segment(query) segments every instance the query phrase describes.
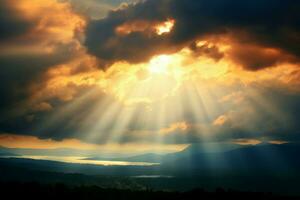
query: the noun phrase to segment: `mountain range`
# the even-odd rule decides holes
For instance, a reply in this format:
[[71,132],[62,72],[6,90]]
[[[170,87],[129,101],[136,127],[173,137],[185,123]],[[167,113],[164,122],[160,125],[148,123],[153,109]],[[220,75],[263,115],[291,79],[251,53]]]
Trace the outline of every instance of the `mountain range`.
[[252,169],[261,170],[298,170],[300,167],[300,160],[298,159],[300,154],[300,145],[295,143],[290,143],[286,144],[264,144],[242,147],[227,151],[215,152],[204,152],[200,144],[191,145],[182,151],[163,155],[151,153],[128,157],[114,158],[92,157],[86,159],[93,160],[110,160],[117,161],[140,162],[160,163],[162,167],[166,168],[189,169],[199,169],[222,170],[248,170]]
[[[198,187],[213,188],[221,186],[246,190],[250,190],[254,189],[264,191],[281,191],[287,194],[300,194],[298,187],[300,178],[300,145],[295,143],[277,145],[273,144],[264,144],[237,148],[226,151],[212,152],[205,152],[200,145],[192,145],[179,152],[161,155],[159,154],[145,154],[129,157],[111,158],[119,161],[138,162],[159,162],[161,165],[145,166],[102,166],[90,164],[78,164],[45,160],[28,159],[15,157],[14,151],[10,152],[8,148],[1,148],[0,151],[0,181],[5,181],[9,180],[18,181],[61,182],[84,184],[115,185],[122,182],[122,187],[130,184],[140,187],[163,189],[178,189],[183,190]],[[112,179],[117,183],[109,183]]]

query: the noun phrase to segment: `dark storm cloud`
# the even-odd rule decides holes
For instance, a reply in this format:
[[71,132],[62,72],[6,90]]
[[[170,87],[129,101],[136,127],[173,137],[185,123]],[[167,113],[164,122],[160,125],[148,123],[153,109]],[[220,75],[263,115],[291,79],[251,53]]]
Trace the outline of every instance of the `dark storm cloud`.
[[[29,119],[25,116],[13,116],[4,120],[0,121],[0,134],[11,133],[22,135],[27,135],[36,136],[42,139],[62,140],[66,138],[75,138],[92,143],[97,143],[101,144],[107,142],[110,136],[110,132],[116,124],[116,120],[118,117],[119,112],[112,113],[113,117],[109,120],[105,122],[104,126],[92,133],[89,131],[102,122],[98,120],[104,115],[110,103],[115,103],[116,109],[118,111],[122,109],[122,104],[118,102],[115,98],[104,93],[103,91],[96,87],[82,87],[77,89],[79,93],[74,97],[74,101],[63,102],[52,99],[49,101],[54,108],[48,112],[43,112],[35,113],[37,112],[27,113],[27,116],[32,116],[32,119]],[[96,137],[89,140],[94,133]],[[95,111],[98,111],[101,110],[95,116]]]
[[[68,35],[75,31],[64,25],[74,22],[71,21],[73,15],[72,11],[67,11],[68,7],[55,5],[55,0],[50,5],[46,4],[28,1],[28,6],[31,3],[39,9],[44,9],[45,12],[50,12],[42,16],[34,14],[32,18],[27,18],[25,13],[18,9],[18,1],[4,0],[0,0],[0,96],[0,133],[11,132],[18,134],[30,134],[37,135],[41,133],[33,129],[41,123],[44,123],[51,118],[53,113],[46,114],[42,113],[35,113],[31,111],[30,99],[33,95],[31,89],[32,84],[39,87],[46,82],[45,72],[56,65],[63,64],[77,57],[82,53],[78,46],[77,38],[67,38],[64,34]],[[63,124],[57,122],[57,126],[49,127],[49,132],[45,132],[45,137],[50,138],[60,139],[66,136],[69,132],[63,128]],[[57,20],[55,13],[61,11],[67,21]],[[51,105],[59,106],[61,104],[52,99]],[[58,129],[66,132],[57,132],[56,136],[51,135]]]
[[[104,19],[91,21],[87,27],[86,36],[86,45],[90,53],[94,54],[101,59],[109,61],[120,60],[126,60],[132,62],[140,62],[148,59],[155,54],[172,52],[190,44],[196,39],[200,39],[210,35],[221,35],[229,33],[233,33],[235,38],[239,43],[250,44],[254,44],[258,46],[278,49],[295,57],[300,57],[300,51],[299,47],[300,41],[300,16],[299,12],[300,6],[300,2],[292,0],[261,0],[247,1],[225,0],[201,0],[197,1],[191,0],[164,0],[160,1],[152,0],[147,0],[135,5],[132,5],[125,9],[112,12]],[[164,21],[169,18],[175,19],[176,23],[173,31],[169,34],[159,36],[154,34],[150,36],[142,32],[133,32],[127,35],[118,35],[114,30],[119,26],[125,23],[136,20],[155,21]],[[254,70],[269,66],[270,62],[259,62],[244,66],[249,69],[253,66]],[[240,64],[245,64],[243,60]]]
[[0,43],[18,36],[20,36],[28,31],[32,28],[34,27],[34,22],[29,21],[24,19],[16,9],[11,5],[12,3],[8,0],[0,0]]
[[[17,99],[22,99],[24,96],[24,91],[19,90],[17,86],[21,86],[25,83],[25,79],[30,79],[32,76],[25,76],[26,73],[32,74],[32,70],[28,70],[26,69],[33,67],[31,62],[35,62],[34,57],[26,56],[19,58],[14,57],[16,56],[6,56],[0,55],[0,78],[1,82],[0,89],[1,96],[0,105],[0,111],[2,115],[0,119],[4,117],[4,110],[11,109],[8,104],[12,104]],[[8,0],[0,0],[0,44],[9,43],[13,39],[17,37],[25,34],[34,27],[35,22],[31,22],[26,20],[22,17]],[[25,65],[25,67],[22,66]]]
[[123,4],[127,3],[131,3],[136,1],[138,0],[62,0],[60,1],[66,2],[70,2],[72,5],[75,11],[83,14],[84,15],[94,19],[100,19],[105,17],[110,10],[115,9],[122,5]]
[[210,46],[207,44],[205,44],[199,47],[195,44],[197,43],[192,43],[194,44],[190,45],[190,50],[191,50],[197,55],[206,55],[208,57],[212,58],[217,61],[223,58],[224,57],[224,53],[220,52],[219,48],[215,46]]
[[128,35],[122,36],[118,35],[115,30],[119,26],[127,22],[138,20],[157,21],[165,20],[168,12],[163,8],[168,5],[166,1],[145,1],[147,2],[140,3],[133,6],[132,5],[125,9],[110,13],[107,18],[101,20],[91,21],[88,25],[86,33],[86,42],[89,52],[97,56],[101,59],[108,61],[123,60],[127,60],[133,62],[140,62],[159,51],[168,51],[173,47],[169,45],[170,42],[168,38],[156,36],[150,37],[143,33],[134,32]]
[[244,68],[250,70],[254,71],[263,68],[275,66],[283,62],[297,62],[297,59],[278,50],[263,48],[258,46],[240,45],[235,45],[230,52],[230,58],[237,63],[241,64]]
[[[43,16],[36,16],[29,18],[18,8],[18,1],[0,0],[0,78],[1,82],[0,87],[0,92],[1,96],[0,103],[1,120],[12,114],[26,101],[30,95],[28,89],[31,83],[35,82],[36,83],[41,82],[41,75],[51,67],[65,62],[78,55],[75,37],[73,41],[66,42],[61,39],[57,39],[54,32],[52,36],[48,28],[52,28],[51,26],[58,28],[59,23],[53,19],[50,24]],[[49,6],[45,9],[51,13],[51,6]],[[48,13],[47,17],[52,18]]]
[[[0,78],[1,82],[0,89],[1,96],[0,103],[0,112],[3,113],[10,112],[12,108],[20,106],[30,95],[28,89],[31,83],[41,81],[40,76],[50,67],[64,62],[72,58],[77,53],[73,51],[72,43],[71,44],[58,46],[57,50],[52,53],[43,53],[35,55],[0,55],[0,67],[1,65]],[[0,119],[5,116],[1,115]]]
[[[238,112],[233,113],[227,123],[220,127],[219,134],[217,134],[217,140],[223,140],[227,138],[237,139],[242,138],[270,138],[275,140],[294,141],[300,141],[300,126],[299,122],[300,104],[299,105],[300,97],[299,93],[291,93],[285,89],[266,86],[253,86],[249,91],[245,90],[246,93],[250,94],[253,88],[256,92],[256,96],[248,95],[245,96],[245,102],[239,105],[240,109],[236,109]],[[250,112],[247,108],[250,104]]]

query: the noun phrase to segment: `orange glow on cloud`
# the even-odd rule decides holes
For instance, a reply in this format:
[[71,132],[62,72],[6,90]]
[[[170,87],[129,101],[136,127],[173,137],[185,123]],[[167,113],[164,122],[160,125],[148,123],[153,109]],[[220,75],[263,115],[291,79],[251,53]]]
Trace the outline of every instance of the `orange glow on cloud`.
[[237,139],[233,141],[234,144],[245,145],[258,145],[258,144],[262,143],[262,141],[255,139]]
[[177,123],[171,124],[169,127],[161,129],[159,132],[163,134],[167,134],[178,131],[181,132],[187,131],[189,127],[189,125],[185,122],[179,122]]
[[45,80],[41,89],[38,84],[36,87],[32,87],[32,99],[41,101],[46,99],[55,97],[63,101],[68,101],[72,100],[77,93],[77,89],[81,87],[90,87],[98,85],[98,80],[103,78],[103,72],[94,67],[96,62],[94,58],[87,56],[83,55],[76,59],[72,60],[71,62],[56,66],[54,66],[48,70],[44,76]]
[[156,29],[156,33],[159,35],[165,34],[171,32],[175,24],[175,20],[171,19],[170,19],[166,21],[157,25],[155,28]]
[[147,30],[151,30],[153,25],[151,22],[144,21],[142,20],[137,20],[139,21],[134,21],[125,23],[121,25],[116,28],[116,32],[121,35],[127,35],[133,32],[143,32]]
[[45,149],[66,148],[72,148],[76,147],[76,149],[93,149],[97,146],[96,145],[84,143],[76,139],[66,139],[62,141],[57,141],[50,139],[40,139],[36,137],[32,136],[15,135],[5,134],[1,134],[0,137],[0,145],[5,147],[12,148],[24,148],[41,149]]
[[86,24],[85,18],[73,12],[69,3],[58,2],[54,0],[45,0],[41,1],[37,0],[12,0],[9,5],[26,21],[33,23],[34,25],[28,32],[18,38],[19,40],[32,41],[25,44],[17,43],[5,47],[5,51],[0,49],[1,54],[2,50],[6,54],[51,54],[58,50],[59,45],[73,44],[73,47],[80,48],[77,40],[81,39],[84,28]]
[[[242,119],[236,119],[234,109],[225,111],[228,104],[233,104],[237,108],[247,100],[247,96],[242,92],[254,85],[265,86],[274,86],[292,91],[300,92],[300,74],[299,63],[294,62],[290,55],[280,49],[261,46],[257,43],[249,44],[238,41],[237,33],[219,34],[212,36],[204,36],[200,38],[178,44],[172,44],[177,22],[173,19],[167,19],[160,21],[152,21],[142,20],[126,21],[113,29],[115,32],[107,44],[112,44],[116,45],[128,35],[135,33],[145,40],[154,38],[153,42],[162,41],[162,47],[149,52],[145,51],[148,59],[137,63],[132,63],[122,60],[123,56],[116,56],[119,60],[111,59],[106,63],[105,56],[94,54],[84,42],[86,27],[88,19],[75,12],[68,1],[46,0],[12,0],[10,6],[17,10],[19,15],[33,24],[25,33],[10,44],[9,42],[0,47],[0,55],[19,55],[23,56],[34,55],[41,55],[47,57],[52,54],[59,57],[58,61],[41,67],[36,79],[32,80],[24,90],[28,89],[29,97],[20,112],[28,124],[36,122],[40,114],[52,114],[60,121],[61,107],[70,105],[68,112],[78,105],[85,95],[93,92],[97,94],[91,105],[97,107],[89,117],[94,120],[87,119],[80,125],[86,135],[85,141],[90,141],[89,134],[94,137],[112,132],[125,133],[131,134],[130,123],[142,111],[143,125],[152,126],[150,132],[146,126],[141,132],[149,135],[156,134],[162,137],[180,133],[187,134],[198,132],[208,137],[214,130],[223,128],[235,121],[247,123],[250,115]],[[134,150],[138,148],[141,151],[153,148],[175,150],[183,147],[179,145],[165,147],[146,144],[136,144],[126,146],[117,144],[99,145],[86,143],[77,139],[66,139],[59,141],[48,139],[41,139],[31,136],[22,136],[6,134],[0,136],[0,145],[15,148],[55,148],[104,149],[112,150],[118,149]],[[239,139],[232,142],[243,145],[254,145],[262,142],[257,139]],[[205,118],[205,124],[184,119],[187,111],[192,113],[194,119],[200,121]],[[115,122],[113,130],[103,131],[110,122]],[[273,113],[275,108],[265,105],[273,116],[281,116]],[[283,144],[286,142],[274,140],[271,144]],[[139,131],[133,130],[137,137],[142,137]],[[253,93],[253,99],[258,98],[259,94]],[[120,47],[127,48],[127,42],[123,47],[121,42]],[[253,112],[251,108],[241,106]],[[137,50],[133,49],[134,57]],[[114,112],[119,112],[116,118]],[[103,102],[108,103],[101,107]]]
[[[98,69],[96,59],[83,53],[80,57],[68,63],[54,67],[47,72],[46,77],[46,82],[42,90],[38,90],[35,94],[35,98],[45,100],[45,97],[51,97],[55,96],[64,101],[68,101],[73,99],[77,92],[77,88],[84,86],[95,86],[104,91],[116,97],[122,102],[126,104],[139,103],[143,102],[148,104],[163,99],[167,96],[176,94],[179,87],[187,80],[193,80],[196,84],[205,81],[206,86],[209,82],[214,87],[220,87],[223,85],[233,85],[238,83],[242,83],[246,85],[253,83],[270,81],[275,79],[277,83],[296,89],[299,82],[297,78],[292,78],[298,70],[297,65],[282,65],[257,71],[247,71],[234,63],[226,55],[221,61],[216,61],[204,55],[199,57],[194,55],[189,49],[185,48],[178,52],[173,54],[155,56],[147,62],[138,64],[132,64],[125,62],[117,62],[112,65],[105,71]],[[225,52],[229,49],[228,45],[220,44],[220,48]],[[235,102],[242,100],[242,97],[236,97]],[[218,121],[219,126],[222,122]],[[285,70],[283,74],[283,67]]]
[[65,139],[60,141],[56,141],[51,139],[40,139],[36,137],[32,136],[28,136],[7,134],[0,134],[0,146],[11,148],[18,148],[41,149],[49,149],[68,148],[82,150],[96,150],[103,153],[117,153],[121,152],[126,153],[138,152],[143,153],[148,151],[151,152],[175,152],[180,151],[187,147],[187,145],[171,145],[155,144],[139,143],[117,144],[113,143],[107,144],[91,144],[83,142],[77,139]]
[[222,126],[228,121],[228,117],[225,115],[221,115],[223,116],[219,116],[213,123],[213,125],[218,126]]
[[117,34],[123,35],[127,35],[136,32],[142,32],[146,34],[153,33],[157,34],[158,35],[162,35],[171,32],[175,24],[175,20],[171,19],[166,20],[168,21],[160,22],[140,20],[137,20],[123,23],[123,24],[117,27],[116,28],[115,30]]
[[278,140],[271,140],[273,141],[270,141],[267,143],[280,145],[282,144],[286,144],[290,142]]
[[[281,84],[296,91],[300,83],[298,78],[300,74],[297,64],[283,64],[258,71],[247,71],[232,61],[230,56],[228,55],[233,45],[229,39],[213,39],[201,40],[196,43],[198,48],[211,48],[216,47],[220,52],[224,53],[224,57],[220,60],[216,60],[205,54],[197,55],[187,47],[173,54],[158,55],[154,56],[148,61],[138,64],[131,64],[124,61],[114,62],[105,72],[98,68],[97,59],[80,50],[79,57],[69,62],[50,68],[45,75],[44,82],[41,87],[34,87],[32,99],[38,104],[44,102],[51,98],[56,97],[63,101],[71,101],[82,87],[97,87],[104,92],[114,96],[124,104],[129,105],[140,103],[150,104],[162,100],[168,96],[175,95],[182,84],[187,80],[191,80],[196,84],[203,85],[203,81],[207,87],[212,87],[219,88],[225,85],[229,86],[241,83],[245,85],[255,83],[272,81],[276,84]],[[215,125],[221,125],[226,122],[220,119],[215,121]],[[236,97],[235,102],[241,101],[243,97]],[[138,23],[130,26],[135,27]],[[34,108],[38,108],[35,104]]]

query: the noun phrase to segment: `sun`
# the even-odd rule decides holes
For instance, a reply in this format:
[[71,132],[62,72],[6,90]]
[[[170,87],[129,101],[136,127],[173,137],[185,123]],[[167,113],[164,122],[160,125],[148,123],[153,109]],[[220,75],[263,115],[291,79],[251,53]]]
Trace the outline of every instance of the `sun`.
[[165,55],[162,55],[155,57],[150,61],[148,69],[151,74],[159,74],[163,75],[164,74],[168,74],[169,69],[171,62],[172,61],[170,56]]

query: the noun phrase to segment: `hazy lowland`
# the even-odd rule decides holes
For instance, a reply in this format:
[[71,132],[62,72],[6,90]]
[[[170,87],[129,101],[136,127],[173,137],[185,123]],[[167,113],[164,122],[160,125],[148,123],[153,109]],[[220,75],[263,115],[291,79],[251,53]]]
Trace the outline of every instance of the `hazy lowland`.
[[[102,158],[85,158],[81,164],[77,163],[63,162],[35,159],[21,158],[13,154],[13,150],[2,148],[2,157],[0,161],[1,174],[0,178],[1,182],[34,182],[44,184],[53,184],[62,183],[69,187],[73,187],[86,186],[86,187],[97,186],[100,188],[142,191],[148,190],[159,191],[189,191],[198,188],[211,192],[218,188],[229,189],[239,191],[267,192],[284,195],[299,195],[300,173],[299,174],[300,162],[297,158],[300,152],[300,146],[296,144],[289,144],[277,145],[264,144],[256,146],[244,147],[222,152],[204,153],[198,145],[192,145],[180,152],[162,155],[160,154],[147,154],[129,157],[111,159],[112,164],[117,161],[116,165],[84,164],[84,160],[88,160],[92,159],[96,160]],[[261,154],[270,154],[275,151],[277,156],[269,160],[262,159]],[[124,163],[129,165],[118,165],[118,162]],[[108,158],[105,162],[109,163]],[[134,165],[138,163],[141,165]]]

